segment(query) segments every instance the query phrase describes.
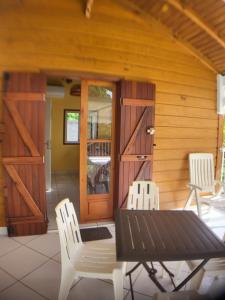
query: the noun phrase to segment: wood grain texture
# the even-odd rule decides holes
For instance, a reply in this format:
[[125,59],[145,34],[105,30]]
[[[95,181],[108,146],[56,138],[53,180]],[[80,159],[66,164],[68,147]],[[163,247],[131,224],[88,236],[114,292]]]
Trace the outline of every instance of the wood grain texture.
[[118,103],[120,98],[130,98],[130,105],[124,105],[122,101],[117,107],[117,148],[120,160],[116,162],[117,167],[115,177],[115,182],[118,187],[116,196],[119,200],[118,204],[120,207],[124,206],[127,198],[129,187],[135,179],[151,179],[152,175],[153,145],[153,135],[147,134],[146,129],[154,126],[154,107],[136,105],[137,103],[136,99],[155,99],[155,85],[145,82],[123,81],[118,86]]
[[[156,98],[155,102],[156,116],[155,120],[156,130],[156,138],[177,139],[190,139],[188,148],[177,149],[171,144],[171,149],[162,149],[158,146],[154,151],[154,163],[161,163],[160,168],[157,172],[157,179],[161,177],[160,184],[168,184],[166,176],[171,177],[169,172],[165,177],[163,173],[168,171],[168,164],[163,170],[163,162],[178,160],[186,161],[189,152],[213,152],[216,158],[218,146],[213,145],[206,148],[202,145],[191,145],[194,140],[202,137],[206,139],[217,138],[218,119],[216,115],[216,76],[196,59],[176,43],[170,35],[150,17],[146,22],[132,12],[123,8],[114,1],[106,0],[95,1],[93,15],[88,21],[84,16],[84,8],[81,1],[59,0],[49,2],[47,7],[44,1],[31,0],[23,3],[23,9],[18,1],[4,1],[0,3],[1,18],[0,41],[0,94],[3,90],[3,72],[8,70],[54,72],[71,74],[87,74],[91,77],[126,79],[153,82],[156,86]],[[171,178],[170,189],[176,190],[183,189],[182,178],[175,179]],[[182,207],[185,199],[164,204],[161,200],[160,207],[165,208]],[[3,197],[3,192],[0,192],[0,227],[5,225]],[[18,147],[11,147],[14,154],[19,151],[21,157],[29,154],[21,147],[22,141],[18,139]],[[200,13],[205,1],[197,1],[198,13]],[[181,175],[186,172],[181,165],[179,170]],[[6,130],[12,130],[14,125],[10,124]],[[0,108],[0,122],[3,107],[1,103]],[[129,118],[136,118],[132,111]],[[217,24],[218,28],[222,29],[223,24]],[[133,173],[125,175],[131,178]],[[1,174],[0,183],[4,180]],[[205,42],[206,50],[209,45]],[[8,141],[13,144],[13,139]],[[31,116],[35,119],[35,115]]]
[[[6,129],[3,144],[3,157],[2,161],[5,169],[4,177],[5,183],[5,191],[4,195],[5,201],[8,231],[9,236],[14,236],[36,234],[46,233],[47,227],[45,191],[45,180],[44,161],[43,157],[44,153],[44,99],[46,79],[44,74],[23,73],[15,72],[7,75],[5,80],[4,91],[4,109],[3,116]],[[31,91],[31,97],[28,96]],[[37,96],[33,95],[37,92]]]

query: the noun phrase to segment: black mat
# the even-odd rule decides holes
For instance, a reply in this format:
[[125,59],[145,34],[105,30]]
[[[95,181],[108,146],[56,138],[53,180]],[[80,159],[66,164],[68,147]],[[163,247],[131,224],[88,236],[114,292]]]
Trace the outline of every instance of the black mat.
[[107,227],[99,227],[95,228],[86,228],[80,229],[81,237],[83,242],[98,240],[104,239],[108,239],[112,238],[112,236],[110,232]]

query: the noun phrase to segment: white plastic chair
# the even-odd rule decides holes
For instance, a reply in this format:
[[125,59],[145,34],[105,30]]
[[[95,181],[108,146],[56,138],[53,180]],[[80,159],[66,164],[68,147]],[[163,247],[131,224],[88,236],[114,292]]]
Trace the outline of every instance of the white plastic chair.
[[132,186],[129,187],[128,199],[127,204],[127,209],[141,209],[146,210],[159,209],[159,190],[157,186],[154,182],[150,181],[134,181],[132,185]]
[[[225,196],[221,195],[224,190],[224,183],[214,180],[214,163],[213,154],[209,153],[190,153],[189,156],[189,169],[190,181],[189,185],[190,189],[190,193],[187,201],[184,208],[187,209],[190,205],[195,196],[197,206],[198,214],[200,218],[202,216],[201,203],[206,203],[209,207],[213,206],[218,207],[225,207]],[[218,183],[220,186],[217,192],[216,192],[215,188]]]
[[[159,210],[159,189],[155,183],[156,182],[150,181],[134,181],[132,185],[129,188],[129,190],[127,204],[126,208],[128,209],[141,210]],[[173,283],[173,278],[172,280],[173,275],[166,267],[162,262],[160,262],[162,269],[161,277],[165,276],[164,275],[164,270],[168,273]],[[153,263],[151,261],[151,267],[154,269]],[[135,265],[138,266],[139,264]]]
[[[209,260],[206,265],[197,272],[190,281],[190,289],[194,290],[198,290],[205,275],[209,275],[214,278],[215,281],[219,275],[225,275],[225,257],[222,258],[217,258]],[[181,261],[179,265],[177,266],[176,275],[176,279],[175,277],[176,283],[179,279],[180,272],[185,262],[188,266],[190,270],[191,271],[192,271],[199,265],[200,261],[198,260],[190,260],[192,261]],[[224,244],[225,242],[225,233],[223,238]]]
[[68,199],[64,199],[57,205],[55,209],[57,217],[56,217],[59,233],[61,249],[61,281],[58,300],[66,300],[68,296],[71,287],[74,280],[80,277],[104,279],[109,279],[113,281],[114,295],[116,300],[123,300],[123,275],[125,272],[126,267],[125,263],[116,261],[115,243],[111,243],[107,241],[97,241],[84,243],[82,242],[80,233],[79,226],[73,204]]

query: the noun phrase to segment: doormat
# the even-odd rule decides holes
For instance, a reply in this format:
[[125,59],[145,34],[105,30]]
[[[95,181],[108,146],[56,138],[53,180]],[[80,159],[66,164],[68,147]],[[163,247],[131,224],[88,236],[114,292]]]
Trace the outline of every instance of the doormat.
[[110,232],[107,227],[98,227],[94,228],[86,228],[80,229],[81,237],[83,242],[98,240],[104,239],[108,239],[112,238],[112,236]]

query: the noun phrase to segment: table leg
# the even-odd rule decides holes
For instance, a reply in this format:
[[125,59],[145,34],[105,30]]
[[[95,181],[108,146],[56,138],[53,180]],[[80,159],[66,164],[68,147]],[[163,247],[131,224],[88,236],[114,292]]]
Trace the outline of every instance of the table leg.
[[129,276],[130,288],[131,292],[131,296],[132,300],[134,300],[133,288],[131,275],[141,264],[142,263],[137,263],[131,270],[126,273],[126,276]]
[[159,262],[162,267],[167,273],[169,276],[172,283],[174,287],[175,289],[176,287],[173,279],[174,275],[170,270],[169,272],[169,270],[165,265],[164,263],[160,261],[161,262]]
[[156,272],[155,270],[150,268],[146,262],[142,262],[143,267],[145,268],[148,273],[150,278],[155,284],[162,292],[166,292],[166,290],[164,288],[159,282],[155,276]]
[[177,291],[181,289],[196,273],[209,261],[209,259],[205,259],[189,274],[176,288],[172,291]]

